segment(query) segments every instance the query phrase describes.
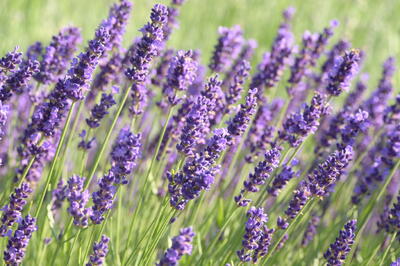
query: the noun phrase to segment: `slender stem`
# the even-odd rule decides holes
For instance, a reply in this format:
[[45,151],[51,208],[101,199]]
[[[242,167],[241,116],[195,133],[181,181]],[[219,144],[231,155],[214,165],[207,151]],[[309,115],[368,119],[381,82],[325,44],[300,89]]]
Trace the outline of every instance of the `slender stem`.
[[168,113],[166,121],[163,128],[157,144],[156,149],[154,153],[149,167],[144,179],[144,183],[143,188],[141,191],[139,200],[130,224],[127,241],[122,261],[124,264],[124,258],[132,237],[133,230],[137,216],[142,205],[147,188],[148,180],[152,170],[152,168],[155,162],[162,143],[162,141],[173,112],[174,107],[170,107]]
[[389,244],[384,253],[380,262],[379,266],[382,266],[383,265],[390,250],[395,239],[396,239],[398,232],[397,232],[393,234],[390,240]]

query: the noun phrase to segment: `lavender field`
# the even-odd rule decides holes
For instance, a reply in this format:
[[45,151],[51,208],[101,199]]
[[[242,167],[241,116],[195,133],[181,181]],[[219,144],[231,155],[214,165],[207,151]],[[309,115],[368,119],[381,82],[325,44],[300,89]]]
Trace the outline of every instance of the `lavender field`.
[[400,23],[397,18],[397,1],[291,1],[231,0],[227,1],[195,0],[147,1],[109,0],[93,1],[4,0],[0,5],[0,38],[0,170],[2,182],[0,200],[0,246],[3,265],[305,265],[400,265],[400,95],[397,64],[400,47]]

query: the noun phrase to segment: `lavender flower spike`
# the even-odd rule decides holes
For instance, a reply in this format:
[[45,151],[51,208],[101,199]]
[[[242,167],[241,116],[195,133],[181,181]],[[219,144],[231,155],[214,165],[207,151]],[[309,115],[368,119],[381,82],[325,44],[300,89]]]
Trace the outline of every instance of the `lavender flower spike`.
[[245,180],[243,184],[245,188],[241,190],[240,195],[234,197],[235,202],[240,206],[247,206],[250,200],[244,199],[244,195],[246,191],[251,192],[259,192],[259,186],[263,185],[270,176],[273,170],[278,166],[280,157],[280,149],[274,148],[265,153],[264,160],[259,162],[255,168],[253,173],[250,174],[247,180]]
[[110,171],[112,172],[115,178],[114,183],[123,185],[128,183],[127,176],[130,175],[136,165],[136,161],[140,154],[141,140],[141,134],[134,134],[127,129],[122,129],[120,132],[111,152],[112,166]]
[[108,246],[109,244],[110,238],[109,238],[103,234],[99,242],[93,244],[93,254],[90,255],[90,257],[89,262],[85,265],[88,266],[98,266],[103,265],[105,258],[106,257],[109,250]]
[[179,235],[174,237],[172,240],[172,246],[168,249],[167,250],[161,259],[159,263],[155,264],[158,266],[173,266],[178,265],[178,263],[182,256],[186,254],[191,254],[192,250],[192,244],[191,244],[195,235],[191,227],[189,227],[181,229]]
[[176,56],[172,58],[169,69],[168,68],[167,80],[165,85],[163,91],[168,98],[169,103],[173,106],[179,103],[180,99],[177,94],[177,92],[182,91],[186,91],[196,78],[197,62],[193,58],[193,53],[190,49],[189,51],[178,51]]
[[22,62],[19,66],[19,70],[15,72],[8,76],[4,83],[0,88],[0,100],[3,102],[7,102],[11,97],[13,93],[17,94],[21,94],[27,86],[29,81],[33,75],[39,71],[39,62],[34,60],[28,60]]
[[356,225],[357,221],[355,220],[351,220],[345,224],[344,229],[339,232],[339,235],[334,243],[330,245],[329,249],[324,253],[324,257],[327,261],[327,265],[330,266],[342,265],[344,262],[348,253],[349,253],[354,242],[356,229]]
[[6,250],[4,252],[4,260],[7,265],[20,265],[22,262],[25,255],[25,251],[28,245],[33,233],[37,230],[36,219],[28,215],[19,223],[18,227],[14,233],[14,235],[10,237],[8,241]]
[[358,66],[360,59],[360,52],[357,50],[351,50],[347,52],[341,57],[337,58],[333,68],[329,74],[328,83],[326,90],[331,96],[339,96],[343,91],[347,91],[349,89],[351,81],[355,75],[358,71],[359,66]]
[[67,209],[70,214],[73,218],[74,224],[79,227],[88,227],[88,219],[91,213],[91,209],[85,207],[89,200],[90,195],[88,190],[83,190],[85,177],[73,176],[68,180],[68,195],[67,197],[70,204],[69,208]]
[[113,5],[109,12],[109,19],[108,17],[109,22],[112,26],[110,28],[110,38],[109,42],[110,42],[113,49],[121,49],[122,37],[124,35],[126,26],[128,22],[129,17],[132,7],[132,3],[126,0],[119,0],[119,3]]
[[244,60],[239,63],[237,67],[237,71],[233,74],[232,81],[230,84],[228,91],[225,96],[227,108],[226,109],[226,113],[233,109],[233,105],[239,100],[241,92],[243,89],[244,84],[246,80],[249,75],[250,68],[250,64],[248,61]]
[[135,115],[141,114],[146,103],[146,97],[147,91],[145,87],[149,74],[150,65],[154,57],[158,56],[163,46],[162,44],[164,36],[163,35],[163,28],[166,24],[168,19],[168,12],[166,7],[157,3],[153,8],[150,17],[152,22],[147,24],[141,29],[143,35],[137,44],[133,55],[130,59],[132,67],[126,70],[125,74],[129,80],[133,82],[131,90],[132,90],[132,105],[130,108],[131,113]]
[[239,112],[235,115],[233,119],[228,122],[228,126],[229,138],[232,139],[236,137],[242,136],[245,132],[252,117],[255,114],[257,106],[257,98],[256,100],[257,89],[250,89],[248,94],[246,98],[246,102],[243,104],[241,104]]
[[92,195],[93,203],[92,210],[90,218],[94,224],[100,224],[105,220],[104,214],[112,208],[114,197],[116,191],[116,187],[114,186],[115,178],[113,172],[109,171],[109,173],[103,176],[99,181],[99,190],[95,191]]
[[111,92],[110,94],[103,93],[99,104],[96,104],[91,111],[91,117],[87,119],[86,120],[87,125],[91,128],[96,128],[100,126],[100,122],[104,117],[104,116],[108,114],[108,109],[110,109],[113,105],[117,104],[116,103]]
[[7,235],[9,232],[9,228],[14,225],[17,220],[21,218],[21,214],[23,209],[27,202],[26,200],[32,191],[32,190],[28,183],[23,182],[20,187],[16,188],[14,192],[10,197],[9,204],[3,207],[3,214],[1,220],[0,235],[3,236]]
[[268,253],[268,250],[271,243],[272,236],[274,232],[274,229],[269,229],[266,225],[268,218],[264,212],[263,208],[259,208],[251,207],[247,213],[248,220],[245,225],[245,231],[244,238],[242,242],[242,249],[237,252],[239,259],[244,262],[250,262],[257,263],[257,261]]
[[218,31],[220,36],[217,45],[215,46],[213,55],[210,62],[209,67],[212,71],[220,73],[225,71],[231,67],[233,61],[239,55],[243,41],[243,34],[241,29],[239,25],[237,25],[231,28],[220,27]]
[[18,48],[15,48],[14,51],[8,53],[0,59],[0,86],[1,88],[4,82],[7,78],[7,74],[15,71],[17,65],[19,65],[22,61],[22,53],[17,51]]

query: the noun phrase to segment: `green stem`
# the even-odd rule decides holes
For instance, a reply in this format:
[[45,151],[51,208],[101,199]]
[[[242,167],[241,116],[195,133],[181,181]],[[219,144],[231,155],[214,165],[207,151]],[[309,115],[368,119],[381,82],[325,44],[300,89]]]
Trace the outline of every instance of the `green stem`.
[[391,238],[388,246],[385,251],[381,260],[379,266],[382,266],[384,263],[389,252],[391,248],[393,243],[397,236],[397,232],[393,234]]
[[131,221],[128,236],[124,253],[122,261],[124,264],[124,258],[132,237],[133,230],[139,210],[141,209],[145,194],[146,193],[148,189],[147,188],[148,180],[152,170],[152,168],[155,162],[162,143],[163,138],[172,115],[174,107],[170,107],[168,113],[166,121],[163,128],[157,144],[156,149],[154,153],[149,167],[144,179],[144,183],[143,188],[141,191],[139,200]]

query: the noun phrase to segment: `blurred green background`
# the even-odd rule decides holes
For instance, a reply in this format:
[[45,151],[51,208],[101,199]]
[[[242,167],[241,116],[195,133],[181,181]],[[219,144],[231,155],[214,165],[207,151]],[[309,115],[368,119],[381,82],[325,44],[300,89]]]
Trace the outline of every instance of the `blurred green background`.
[[[259,47],[255,61],[259,60],[262,53],[269,48],[270,44],[276,33],[276,29],[281,20],[281,11],[290,5],[295,7],[297,11],[294,20],[294,29],[297,40],[300,40],[302,32],[307,29],[311,31],[319,31],[333,19],[338,19],[341,23],[334,38],[343,37],[351,41],[354,47],[364,49],[367,54],[365,70],[371,73],[371,81],[374,85],[381,71],[380,65],[387,56],[394,55],[399,60],[400,40],[400,0],[303,0],[299,1],[277,0],[188,0],[181,9],[180,28],[175,31],[169,45],[178,48],[200,48],[203,52],[203,60],[206,62],[215,43],[218,25],[230,26],[238,23],[244,28],[246,37],[257,39]],[[47,43],[54,34],[62,27],[68,25],[74,25],[81,28],[85,39],[91,38],[95,28],[102,19],[106,17],[111,0],[0,0],[0,53],[4,53],[17,45],[25,50],[27,46],[37,40]],[[125,40],[126,45],[139,34],[138,30],[148,18],[150,8],[156,1],[150,0],[136,0]],[[171,1],[157,1],[166,5]]]

